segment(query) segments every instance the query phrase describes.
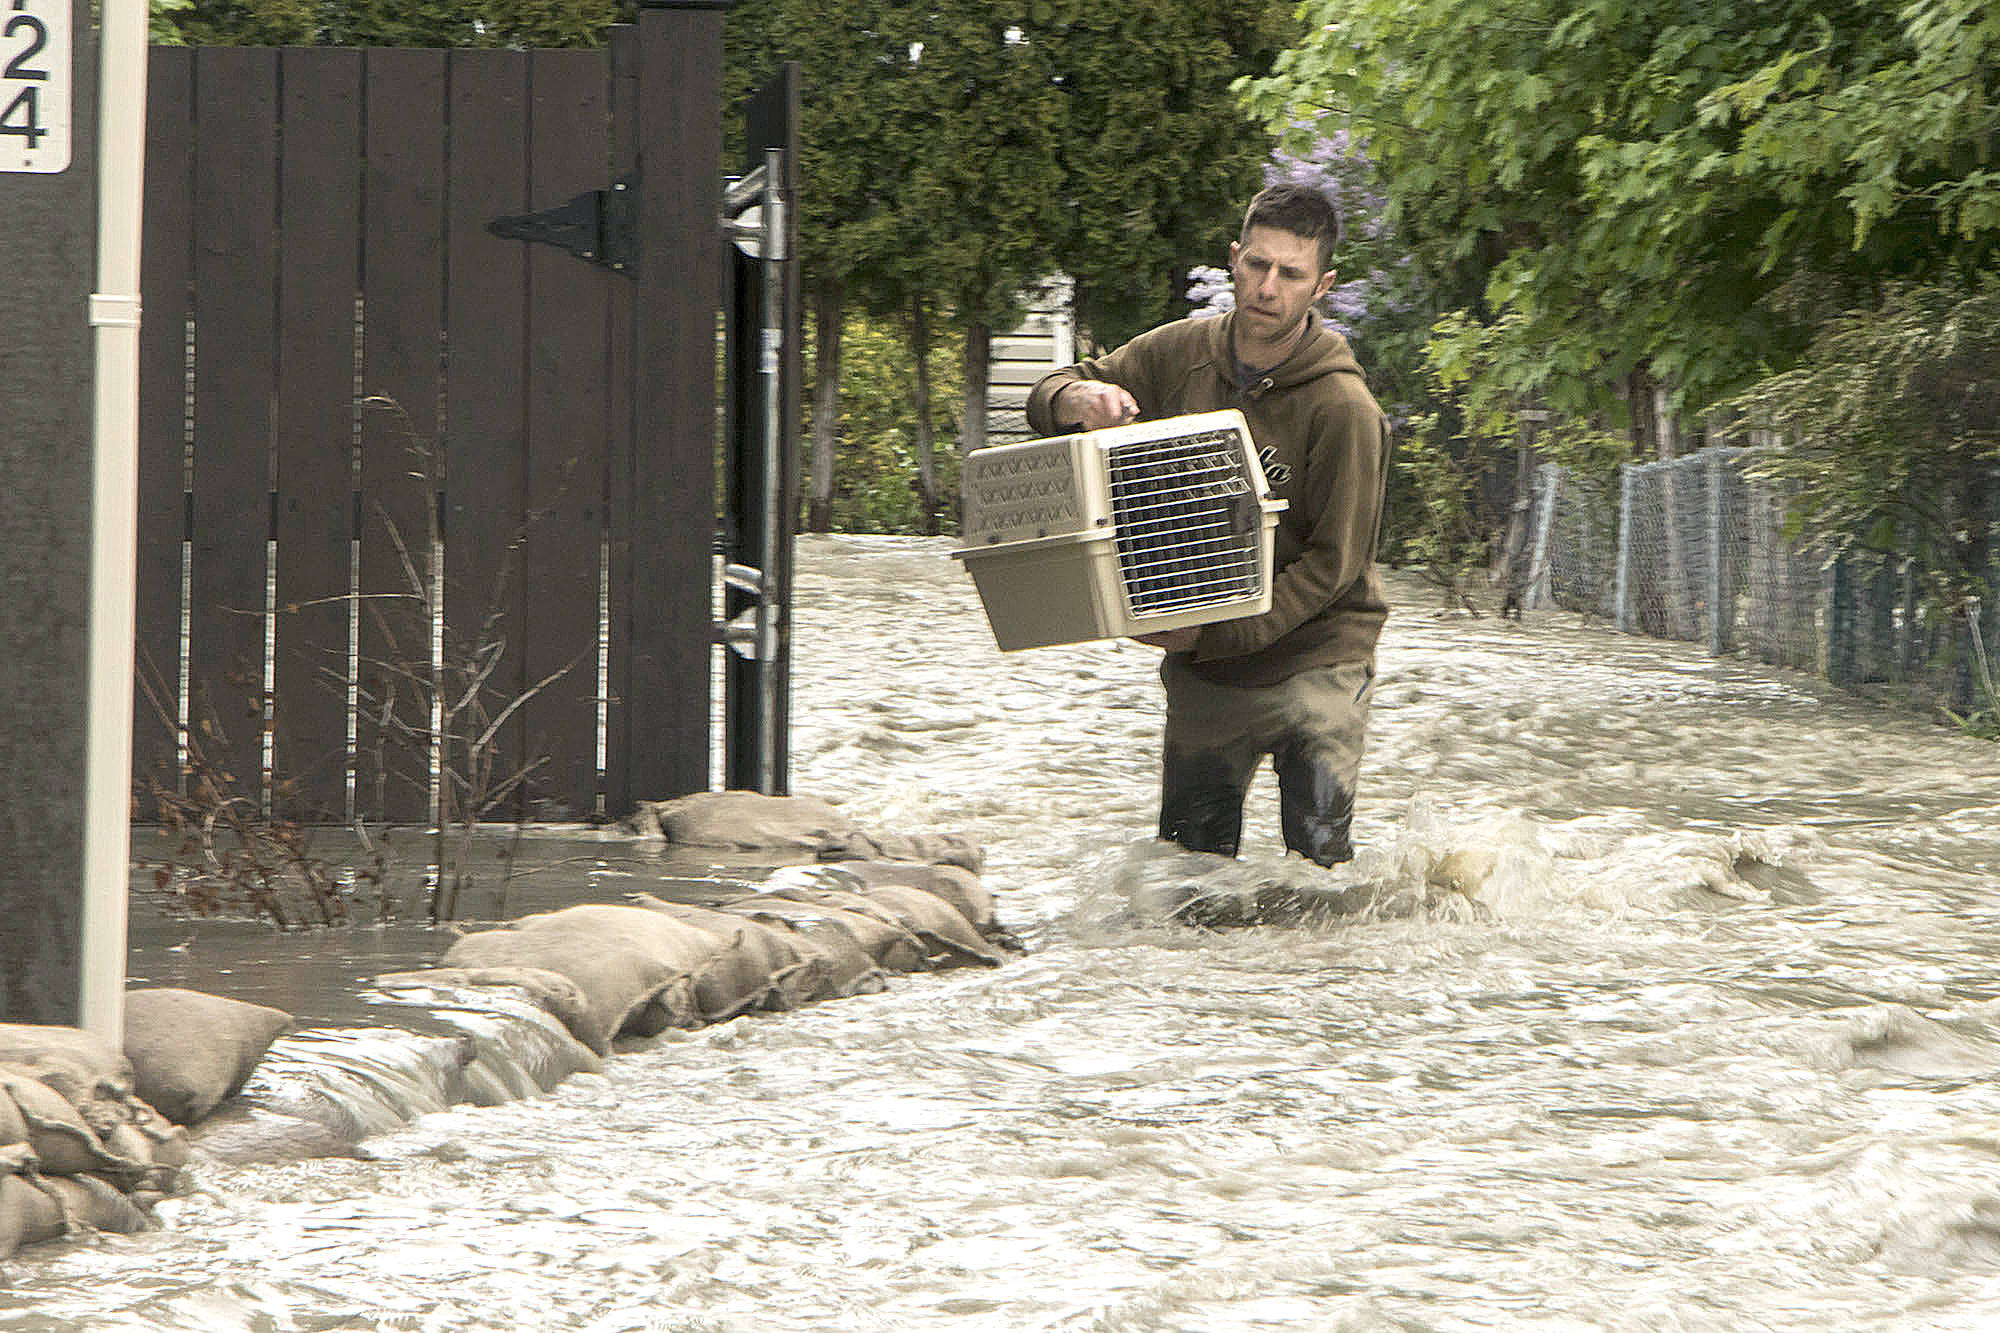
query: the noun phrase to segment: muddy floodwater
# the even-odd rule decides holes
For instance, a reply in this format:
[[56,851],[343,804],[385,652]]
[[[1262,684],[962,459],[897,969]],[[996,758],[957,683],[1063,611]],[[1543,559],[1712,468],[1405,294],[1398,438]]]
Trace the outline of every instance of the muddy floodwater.
[[[1252,791],[1243,858],[1234,864],[1155,845],[1157,653],[1125,642],[999,655],[947,542],[840,537],[800,543],[794,789],[837,799],[865,828],[970,832],[1027,955],[999,970],[898,977],[886,992],[679,1034],[520,1101],[424,1111],[421,1094],[356,1157],[199,1170],[199,1192],[163,1206],[158,1231],[47,1247],[6,1265],[0,1329],[787,1331],[791,1330],[1990,1329],[2000,1324],[2000,749],[1785,678],[1552,614],[1517,623],[1445,612],[1412,582],[1386,632],[1352,865],[1325,872],[1282,854],[1269,775]],[[228,989],[313,990],[306,1017],[338,1024],[341,983],[420,953],[428,932],[243,944]],[[602,835],[530,851],[553,866],[532,892],[608,899],[691,870]],[[1332,889],[1345,914],[1301,924],[1204,931],[1172,920],[1175,903],[1253,901],[1276,885]],[[208,944],[153,935],[134,955],[134,975],[197,985]]]

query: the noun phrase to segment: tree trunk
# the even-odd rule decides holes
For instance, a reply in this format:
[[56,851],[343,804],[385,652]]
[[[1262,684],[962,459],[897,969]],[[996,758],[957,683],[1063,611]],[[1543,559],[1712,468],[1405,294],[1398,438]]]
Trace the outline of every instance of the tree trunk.
[[814,287],[812,298],[815,324],[814,396],[812,412],[810,468],[806,530],[820,534],[830,531],[838,418],[842,335],[844,326],[843,292],[839,283]]
[[924,299],[920,296],[912,300],[910,332],[911,348],[915,365],[913,397],[914,401],[917,462],[917,488],[922,514],[922,530],[927,535],[937,535],[939,528],[940,491],[935,458],[935,440],[930,408],[931,392],[928,365],[929,323]]
[[963,367],[964,398],[960,424],[959,443],[961,456],[986,446],[987,440],[987,403],[990,374],[991,327],[982,321],[973,321],[965,328]]
[[[1674,468],[1661,471],[1662,515],[1666,547],[1666,608],[1668,636],[1692,642],[1702,638],[1702,623],[1707,615],[1705,582],[1698,581],[1696,568],[1690,558],[1689,535],[1683,528],[1684,510],[1682,499],[1684,490],[1699,494],[1700,486],[1681,475],[1681,469]],[[1656,383],[1651,387],[1650,404],[1657,457],[1665,463],[1681,456],[1680,430],[1672,413],[1668,386]],[[1705,549],[1706,539],[1697,544]]]
[[1659,458],[1664,461],[1679,457],[1682,452],[1682,439],[1677,420],[1672,413],[1668,388],[1664,385],[1656,385],[1652,391],[1653,414]]

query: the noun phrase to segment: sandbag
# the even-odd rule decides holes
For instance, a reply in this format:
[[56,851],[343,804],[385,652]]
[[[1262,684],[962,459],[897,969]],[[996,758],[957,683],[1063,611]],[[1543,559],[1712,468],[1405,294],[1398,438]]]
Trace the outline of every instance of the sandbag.
[[148,1224],[145,1213],[110,1182],[91,1175],[44,1177],[39,1183],[59,1204],[67,1229],[84,1227],[103,1232],[127,1234],[144,1230]]
[[609,1053],[611,1040],[621,1034],[646,1038],[669,1028],[696,1026],[702,1019],[693,992],[693,980],[713,962],[719,946],[704,933],[661,914],[630,906],[586,904],[521,918],[501,929],[461,938],[441,960],[448,966],[490,966],[508,964],[546,967],[574,980],[590,1000],[595,1021],[589,1046],[599,1054]]
[[404,986],[423,986],[506,989],[515,991],[559,1021],[577,1041],[589,1047],[593,1022],[588,998],[574,980],[552,970],[526,966],[499,966],[491,967],[442,967],[377,975],[372,981],[377,987],[392,989]]
[[715,966],[722,946],[699,929],[636,906],[584,904],[520,919],[511,926],[526,933],[594,935],[628,942],[649,952],[670,971],[670,979],[647,998],[646,1003],[629,1013],[619,1032],[624,1036],[649,1037],[671,1028],[691,1028],[704,1021],[694,993],[695,983],[705,971]]
[[666,1031],[699,1027],[704,1021],[699,1002],[695,995],[695,978],[683,973],[675,973],[665,984],[629,1015],[617,1036],[628,1038],[650,1038]]
[[63,1208],[56,1198],[25,1175],[10,1174],[0,1178],[0,1258],[8,1257],[21,1247],[58,1237],[65,1231]]
[[945,901],[987,939],[1003,948],[1019,949],[1018,941],[998,922],[994,897],[978,876],[963,866],[892,860],[868,860],[833,863],[824,868],[855,878],[864,893],[879,885],[899,885],[923,890]]
[[10,1071],[0,1070],[0,1094],[12,1101],[26,1127],[28,1140],[43,1173],[70,1174],[116,1166],[137,1170],[149,1168],[151,1163],[122,1159],[104,1145],[77,1107],[55,1090],[18,1067]]
[[29,1129],[18,1108],[10,1097],[0,1095],[0,1150],[13,1145],[27,1144],[30,1138]]
[[948,833],[892,834],[870,833],[856,830],[824,847],[817,853],[820,860],[839,863],[851,861],[884,860],[955,865],[976,874],[984,868],[984,850],[965,835]]
[[776,925],[700,906],[676,903],[642,893],[634,895],[633,903],[647,910],[658,912],[704,933],[717,944],[717,953],[695,979],[697,997],[707,1021],[718,1021],[757,1008],[785,1011],[828,995],[827,967],[817,952],[808,953]]
[[750,791],[700,792],[666,801],[644,803],[649,815],[657,820],[662,834],[670,843],[751,851],[775,850],[813,854],[843,844],[853,829],[852,822],[826,801],[815,797],[767,795]]
[[624,939],[607,938],[603,932],[528,932],[502,928],[463,936],[448,949],[441,960],[445,967],[495,971],[528,968],[551,971],[573,982],[585,1001],[585,1012],[570,1029],[577,1039],[599,1056],[610,1053],[612,1040],[635,1013],[643,1011],[655,995],[675,978],[675,972],[650,951]]
[[897,922],[885,909],[874,907],[862,912],[847,911],[825,904],[767,893],[736,898],[722,905],[723,910],[780,921],[796,926],[815,921],[847,933],[880,969],[897,974],[925,970],[930,966],[923,942]]
[[885,974],[853,936],[838,923],[824,918],[805,918],[797,921],[769,923],[774,929],[781,925],[802,947],[815,951],[819,956],[826,986],[825,999],[881,992],[887,985]]
[[718,945],[700,930],[665,915],[636,906],[601,904],[583,904],[522,918],[509,924],[509,929],[528,934],[572,934],[628,940],[649,950],[669,966],[691,975],[711,959]]
[[133,1087],[133,1068],[123,1053],[109,1041],[79,1028],[18,1024],[0,1024],[0,1065],[13,1066],[53,1088],[77,1105],[93,1096],[101,1085],[129,1092]]
[[821,887],[799,878],[787,882],[774,875],[769,890],[774,895],[876,917],[902,926],[922,942],[929,965],[940,968],[967,965],[1001,966],[1004,961],[978,934],[967,921],[943,901],[925,892],[887,884],[865,894]]
[[185,1126],[197,1123],[228,1097],[240,1090],[274,1040],[293,1027],[293,1016],[274,1008],[181,988],[143,988],[128,991],[125,998],[124,1052],[132,1064],[136,1094],[174,1123]]
[[1006,960],[948,901],[922,889],[898,884],[881,884],[869,887],[862,896],[873,902],[886,903],[898,914],[904,925],[933,948],[932,960],[935,966],[976,965],[1000,967]]

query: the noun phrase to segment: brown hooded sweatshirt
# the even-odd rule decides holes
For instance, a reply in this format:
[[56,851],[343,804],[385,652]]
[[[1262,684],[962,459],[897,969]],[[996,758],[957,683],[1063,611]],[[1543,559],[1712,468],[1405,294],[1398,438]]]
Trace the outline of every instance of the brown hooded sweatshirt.
[[1273,600],[1268,613],[1205,625],[1190,655],[1196,672],[1219,683],[1253,686],[1272,685],[1305,668],[1371,660],[1388,610],[1375,561],[1391,442],[1387,424],[1344,337],[1309,313],[1307,331],[1287,358],[1241,389],[1234,377],[1233,313],[1174,322],[1142,334],[1106,356],[1055,371],[1034,385],[1028,404],[1029,427],[1043,436],[1077,429],[1054,419],[1052,403],[1063,386],[1082,379],[1119,384],[1138,402],[1142,421],[1234,407],[1244,412],[1271,490],[1288,502],[1274,533]]

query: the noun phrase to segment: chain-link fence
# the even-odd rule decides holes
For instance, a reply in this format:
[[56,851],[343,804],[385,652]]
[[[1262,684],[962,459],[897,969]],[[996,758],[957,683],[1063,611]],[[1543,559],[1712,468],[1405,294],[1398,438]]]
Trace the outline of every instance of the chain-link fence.
[[[1673,461],[1621,467],[1616,492],[1603,481],[1547,463],[1537,471],[1528,607],[1560,607],[1613,620],[1621,630],[1704,644],[1711,653],[1730,653],[1813,673],[1847,687],[1891,687],[1912,703],[1967,709],[1983,696],[1977,682],[1985,647],[2000,638],[2000,607],[1975,608],[1976,627],[1964,614],[1928,615],[1917,597],[1918,573],[1909,560],[1851,553],[1838,556],[1786,533],[1791,492],[1757,473],[1760,449],[1709,448]],[[1987,571],[1989,586],[2000,587],[2000,566]]]
[[1613,571],[1616,565],[1618,528],[1616,495],[1598,478],[1568,471],[1554,464],[1542,464],[1535,473],[1533,543],[1527,604],[1531,607],[1555,606],[1607,618],[1615,614]]

